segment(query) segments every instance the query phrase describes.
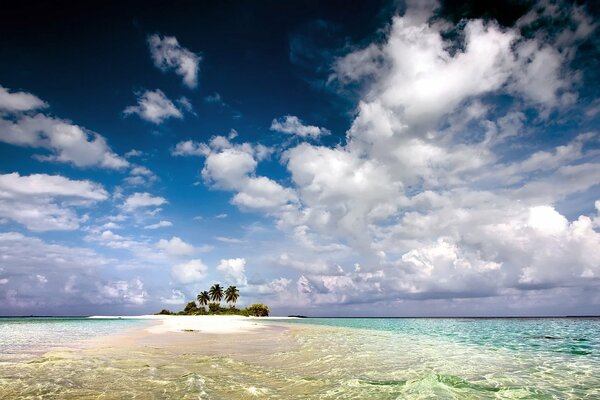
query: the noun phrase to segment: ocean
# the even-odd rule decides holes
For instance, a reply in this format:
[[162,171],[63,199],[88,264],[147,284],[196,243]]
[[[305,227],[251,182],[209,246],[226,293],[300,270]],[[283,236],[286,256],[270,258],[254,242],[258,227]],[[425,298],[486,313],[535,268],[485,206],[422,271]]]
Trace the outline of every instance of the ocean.
[[[0,398],[84,399],[89,398],[248,399],[252,398],[283,399],[600,399],[600,319],[570,318],[542,319],[451,319],[308,318],[282,321],[265,320],[260,323],[287,328],[253,334],[241,333],[207,338],[201,335],[174,334],[188,339],[178,352],[158,345],[118,346],[99,348],[81,346],[69,349],[70,344],[140,326],[145,321],[135,320],[44,319],[23,321],[0,319]],[[27,353],[31,348],[45,350],[35,354]]]

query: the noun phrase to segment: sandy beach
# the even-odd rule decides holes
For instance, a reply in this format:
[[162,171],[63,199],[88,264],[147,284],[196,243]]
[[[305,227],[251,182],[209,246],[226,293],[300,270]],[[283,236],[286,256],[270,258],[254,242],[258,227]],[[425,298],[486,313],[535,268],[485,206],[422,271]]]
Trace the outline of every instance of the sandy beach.
[[270,327],[257,321],[289,320],[295,317],[247,317],[235,315],[212,315],[192,316],[160,315],[143,315],[139,316],[93,316],[88,318],[93,319],[136,319],[152,321],[157,323],[145,329],[149,334],[161,334],[171,332],[197,332],[209,334],[231,334],[254,331]]

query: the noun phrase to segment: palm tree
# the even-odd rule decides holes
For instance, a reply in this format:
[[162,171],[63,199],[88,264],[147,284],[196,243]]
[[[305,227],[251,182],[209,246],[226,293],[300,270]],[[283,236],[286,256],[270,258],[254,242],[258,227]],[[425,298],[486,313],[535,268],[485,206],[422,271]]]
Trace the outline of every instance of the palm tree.
[[237,286],[230,286],[226,289],[225,294],[225,299],[227,303],[232,303],[234,306],[236,302],[239,297],[239,290],[235,287]]
[[219,284],[215,284],[210,288],[209,292],[210,298],[213,301],[219,302],[222,300],[223,296],[223,290]]
[[197,297],[197,300],[201,307],[207,305],[210,300],[209,294],[207,291],[203,291],[199,293]]

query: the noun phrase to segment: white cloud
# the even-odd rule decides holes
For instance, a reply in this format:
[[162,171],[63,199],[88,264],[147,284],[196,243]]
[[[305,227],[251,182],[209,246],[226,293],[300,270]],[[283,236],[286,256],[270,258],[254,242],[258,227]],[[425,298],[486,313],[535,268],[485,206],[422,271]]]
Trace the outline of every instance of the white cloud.
[[163,297],[162,296],[160,300],[162,304],[173,305],[180,305],[185,304],[185,296],[181,291],[173,289],[172,292],[171,296],[167,298]]
[[246,260],[243,258],[237,258],[233,259],[222,259],[216,269],[223,274],[228,282],[229,283],[241,286],[245,286],[247,283],[247,279],[245,274],[245,270]]
[[205,180],[214,184],[214,186],[225,189],[233,189],[243,184],[247,177],[256,167],[257,163],[252,154],[242,149],[232,148],[227,148],[220,151],[209,154],[206,159],[204,167],[202,170],[202,175]]
[[[540,124],[552,109],[560,109],[576,98],[572,86],[577,74],[567,68],[571,56],[539,34],[534,39],[523,37],[517,28],[508,29],[480,20],[466,21],[455,42],[443,35],[448,25],[439,20],[428,22],[434,11],[428,5],[415,10],[412,4],[405,15],[394,17],[385,39],[336,60],[332,80],[361,85],[362,97],[344,144],[333,148],[303,143],[284,151],[282,160],[292,178],[289,188],[267,177],[255,176],[259,161],[250,144],[236,145],[222,137],[207,144],[187,143],[187,152],[207,157],[202,174],[210,185],[233,192],[232,203],[243,209],[261,211],[274,217],[278,228],[286,235],[271,263],[305,273],[296,283],[296,293],[281,297],[300,305],[403,301],[413,299],[464,299],[491,296],[527,297],[529,290],[556,290],[593,290],[599,272],[600,236],[596,230],[599,218],[583,215],[571,220],[555,204],[578,193],[590,197],[600,181],[596,135],[586,133],[549,148],[543,135],[512,151],[520,136],[538,134],[527,130],[533,118]],[[535,106],[536,117],[513,109],[502,111],[494,105],[495,98],[513,96],[517,105]]]
[[124,114],[127,115],[136,114],[141,118],[155,124],[160,124],[170,118],[183,119],[183,112],[169,99],[166,96],[159,88],[153,91],[148,90],[143,93],[137,93],[137,105],[125,107]]
[[145,167],[137,165],[139,166],[134,166],[130,171],[130,175],[124,179],[124,182],[132,186],[150,185],[158,180],[158,178],[152,171]]
[[98,289],[98,296],[92,298],[92,302],[98,304],[125,304],[140,305],[145,303],[149,297],[147,292],[145,291],[143,282],[139,279],[134,279],[130,281],[119,280],[121,281],[113,281],[97,285]]
[[278,119],[273,119],[269,130],[305,137],[317,138],[322,135],[330,134],[330,131],[324,128],[311,125],[305,125],[297,116],[287,115]]
[[241,190],[232,198],[231,203],[243,209],[254,210],[262,210],[266,211],[275,210],[288,204],[296,202],[297,198],[293,190],[284,187],[267,177],[259,177],[255,178],[250,178],[245,181]]
[[209,144],[200,145],[206,158],[201,174],[205,181],[216,188],[231,190],[237,191],[230,202],[244,210],[257,211],[276,212],[298,201],[293,189],[286,188],[268,177],[262,176],[255,177],[254,173],[259,161],[268,156],[272,151],[264,146],[245,143],[240,145],[232,144],[229,139],[222,136],[217,136],[212,138]]
[[180,45],[175,37],[171,36],[161,36],[157,34],[153,34],[148,37],[148,44],[154,64],[157,67],[163,71],[169,71],[174,70],[176,74],[180,75],[183,79],[183,83],[190,88],[196,88],[198,81],[198,74],[201,57],[185,48]]
[[122,209],[127,212],[133,212],[139,208],[153,206],[159,206],[167,203],[167,200],[165,198],[158,196],[153,196],[149,193],[145,192],[136,192],[127,198],[123,204]]
[[72,230],[77,229],[84,218],[79,216],[75,210],[76,206],[89,206],[108,198],[108,194],[101,185],[88,181],[81,181],[73,180],[57,175],[35,174],[27,176],[22,176],[17,173],[0,175],[0,217],[15,221],[26,226],[29,230],[36,231],[61,230]]
[[528,226],[533,228],[542,235],[558,235],[565,232],[567,229],[569,224],[567,219],[556,211],[555,209],[549,206],[539,206],[533,207],[529,210]]
[[157,223],[148,225],[143,228],[145,229],[157,229],[165,227],[170,227],[173,225],[172,222],[166,220],[162,220],[158,222]]
[[48,107],[48,104],[40,99],[36,96],[30,93],[24,92],[8,92],[10,91],[0,85],[0,111],[17,112],[21,112],[34,110],[42,108]]
[[173,279],[179,282],[184,284],[188,284],[197,282],[202,281],[208,268],[200,259],[193,259],[193,260],[173,266],[171,270],[171,275]]
[[128,162],[111,150],[103,136],[85,129],[68,121],[39,114],[33,116],[20,116],[14,120],[0,119],[0,141],[19,146],[48,149],[52,154],[48,155],[37,155],[36,158],[41,161],[50,161],[70,163],[78,167],[88,167],[95,166],[112,169],[121,169],[128,166]]
[[136,149],[133,149],[124,154],[124,155],[126,158],[137,157],[144,155],[145,154],[141,151]]
[[192,255],[198,251],[195,247],[190,244],[185,242],[179,237],[173,236],[170,240],[163,239],[159,240],[156,246],[160,249],[165,251],[169,255],[179,256]]
[[188,141],[183,141],[176,144],[176,147],[172,151],[172,155],[177,156],[206,156],[210,151],[206,145],[192,141],[193,140],[186,140]]

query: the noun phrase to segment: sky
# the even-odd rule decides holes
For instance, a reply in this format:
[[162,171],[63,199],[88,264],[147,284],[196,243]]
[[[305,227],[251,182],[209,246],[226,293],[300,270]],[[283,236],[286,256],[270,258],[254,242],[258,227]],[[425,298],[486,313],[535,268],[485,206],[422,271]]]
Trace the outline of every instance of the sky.
[[268,304],[275,315],[299,314],[315,316],[499,316],[600,314],[600,41],[597,2],[501,1],[492,6],[473,1],[309,1],[103,2],[23,1],[4,6],[0,41],[0,315],[128,315],[180,309],[215,282],[240,289],[239,307],[258,302]]

